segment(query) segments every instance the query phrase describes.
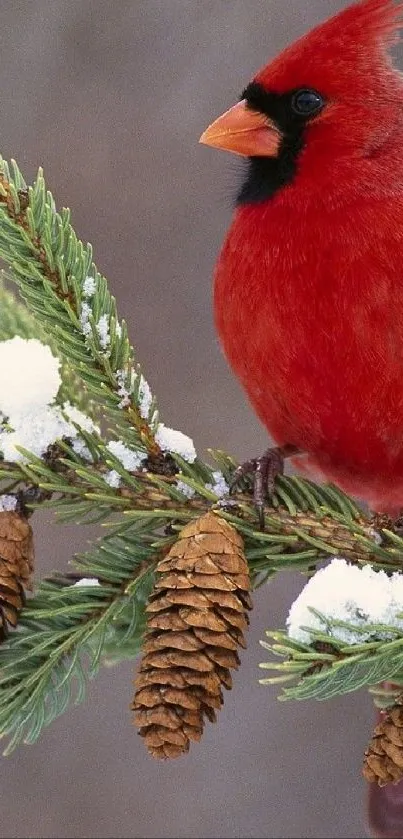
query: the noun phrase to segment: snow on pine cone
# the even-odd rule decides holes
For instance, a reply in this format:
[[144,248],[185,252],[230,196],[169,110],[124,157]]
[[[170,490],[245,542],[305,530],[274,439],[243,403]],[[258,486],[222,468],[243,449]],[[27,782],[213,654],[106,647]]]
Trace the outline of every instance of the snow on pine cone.
[[201,739],[205,716],[213,723],[223,702],[222,686],[230,690],[232,683],[230,670],[239,667],[238,647],[246,647],[243,633],[249,622],[247,610],[251,609],[249,573],[241,537],[231,525],[214,513],[208,513],[183,528],[177,541],[157,566],[157,578],[147,609],[148,617],[142,658],[135,682],[136,690],[132,707],[135,712],[134,721],[151,755],[157,758],[176,757],[189,750],[190,741]]
[[0,515],[0,640],[4,640],[8,633],[9,626],[16,627],[18,619],[18,614],[25,602],[24,588],[31,589],[31,576],[33,569],[34,555],[32,529],[26,518],[15,511],[2,511]]
[[376,782],[380,787],[390,783],[396,784],[403,779],[403,693],[395,699],[395,704],[385,711],[380,712],[379,721],[375,728],[373,736],[365,753],[363,772],[364,777],[370,782]]

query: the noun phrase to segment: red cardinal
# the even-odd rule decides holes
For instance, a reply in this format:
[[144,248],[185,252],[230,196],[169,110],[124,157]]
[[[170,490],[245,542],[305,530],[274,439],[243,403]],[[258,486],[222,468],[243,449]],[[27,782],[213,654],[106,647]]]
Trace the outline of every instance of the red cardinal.
[[360,0],[298,40],[257,73],[242,95],[241,101],[214,122],[202,135],[201,142],[247,157],[244,181],[237,195],[237,208],[216,268],[214,300],[216,324],[227,358],[245,389],[258,416],[284,454],[305,453],[298,461],[313,476],[332,480],[346,491],[367,501],[374,510],[394,512],[403,507],[403,76],[392,66],[389,50],[403,16],[403,3],[394,4],[391,0]]
[[[215,321],[227,357],[264,425],[280,447],[280,454],[304,453],[305,466],[313,475],[331,480],[347,491],[366,500],[374,510],[394,512],[403,507],[403,76],[392,66],[389,50],[403,16],[403,3],[394,4],[391,0],[360,0],[295,43],[255,75],[242,94],[241,101],[212,124],[202,136],[201,142],[248,157],[244,181],[237,195],[237,209],[215,270]],[[403,782],[395,788],[371,788],[371,823],[376,836],[403,836]]]

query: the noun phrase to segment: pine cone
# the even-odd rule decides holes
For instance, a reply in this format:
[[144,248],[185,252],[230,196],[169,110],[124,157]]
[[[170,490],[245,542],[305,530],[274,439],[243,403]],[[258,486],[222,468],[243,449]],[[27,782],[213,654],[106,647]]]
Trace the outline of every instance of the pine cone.
[[222,686],[232,688],[230,669],[239,667],[238,646],[245,647],[243,632],[249,623],[247,612],[252,606],[249,593],[250,580],[241,537],[233,527],[214,513],[208,513],[183,528],[178,540],[158,565],[156,583],[147,608],[148,618],[142,660],[135,682],[136,690],[132,708],[135,712],[135,721],[151,755],[157,758],[176,757],[188,751],[191,740],[200,740],[206,716],[213,723],[223,702]]
[[24,587],[30,589],[34,556],[32,530],[26,518],[14,511],[0,512],[0,640],[4,640],[8,633],[9,624],[14,628],[17,624],[18,614],[25,602]]
[[395,700],[395,704],[386,711],[381,713],[381,721],[376,725],[373,736],[365,753],[363,772],[364,777],[370,782],[377,782],[380,787],[390,783],[397,784],[403,777],[403,692]]

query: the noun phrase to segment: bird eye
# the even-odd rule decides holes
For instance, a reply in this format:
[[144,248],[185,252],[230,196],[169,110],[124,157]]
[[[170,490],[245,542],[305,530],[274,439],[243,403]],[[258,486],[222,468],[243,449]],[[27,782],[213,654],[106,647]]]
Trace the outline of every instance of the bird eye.
[[311,116],[318,112],[324,106],[324,101],[321,95],[314,90],[308,89],[301,89],[294,93],[291,102],[292,109],[297,115],[306,117]]

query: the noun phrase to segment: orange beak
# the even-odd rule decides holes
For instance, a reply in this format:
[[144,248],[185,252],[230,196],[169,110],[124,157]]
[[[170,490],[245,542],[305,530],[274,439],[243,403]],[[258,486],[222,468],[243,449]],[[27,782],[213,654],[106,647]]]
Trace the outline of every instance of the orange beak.
[[264,156],[273,157],[277,156],[281,141],[281,134],[279,130],[271,120],[263,114],[253,110],[247,104],[246,100],[242,100],[213,122],[202,134],[199,142],[244,156]]

